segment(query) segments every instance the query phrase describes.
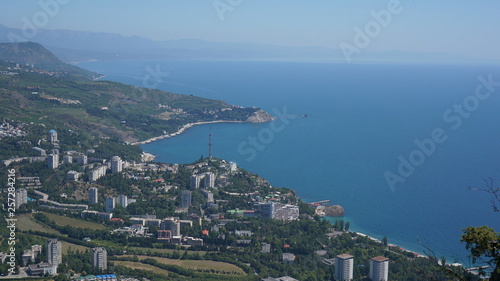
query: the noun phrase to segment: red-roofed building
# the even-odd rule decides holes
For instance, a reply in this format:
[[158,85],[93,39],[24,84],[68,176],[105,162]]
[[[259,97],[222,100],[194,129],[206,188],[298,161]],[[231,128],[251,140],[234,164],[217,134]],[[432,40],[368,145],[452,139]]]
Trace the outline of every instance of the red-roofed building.
[[207,230],[202,230],[202,234],[204,235],[208,235],[209,233],[209,231]]
[[108,221],[115,222],[124,222],[124,220],[119,218],[112,218]]
[[170,240],[172,237],[172,231],[170,230],[158,230],[158,240]]

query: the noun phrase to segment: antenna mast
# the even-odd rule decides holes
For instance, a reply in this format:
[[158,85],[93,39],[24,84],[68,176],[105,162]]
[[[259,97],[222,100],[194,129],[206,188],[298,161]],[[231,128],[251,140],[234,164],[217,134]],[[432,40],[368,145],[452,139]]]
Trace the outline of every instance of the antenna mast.
[[210,128],[209,139],[209,144],[208,142],[209,150],[209,159],[213,158],[212,157],[212,148],[213,144],[212,137],[213,136],[212,132],[212,128]]

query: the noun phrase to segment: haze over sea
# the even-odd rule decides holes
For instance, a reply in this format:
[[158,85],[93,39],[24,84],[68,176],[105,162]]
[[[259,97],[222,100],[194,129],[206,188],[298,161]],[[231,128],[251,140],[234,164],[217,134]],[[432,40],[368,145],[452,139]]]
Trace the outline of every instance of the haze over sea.
[[[386,235],[390,243],[422,253],[424,248],[418,241],[429,246],[438,256],[459,257],[459,262],[468,263],[465,245],[459,242],[462,229],[468,226],[489,225],[500,231],[500,214],[493,212],[489,194],[479,191],[469,191],[468,187],[485,187],[483,179],[490,177],[500,183],[500,85],[490,97],[483,100],[471,98],[480,83],[478,77],[483,76],[486,80],[491,73],[493,81],[500,81],[500,67],[493,65],[358,64],[289,62],[234,61],[118,61],[114,62],[84,62],[80,66],[105,74],[108,79],[138,86],[147,86],[181,94],[190,94],[213,99],[224,99],[229,103],[247,107],[256,106],[279,116],[309,114],[308,118],[290,118],[276,121],[273,128],[270,123],[258,124],[218,124],[195,126],[181,135],[142,146],[143,150],[158,156],[157,160],[172,163],[188,163],[208,154],[208,134],[211,127],[214,135],[214,156],[236,162],[240,166],[269,180],[272,185],[293,188],[304,201],[329,200],[344,207],[352,229],[380,239]],[[396,183],[393,193],[383,176],[388,171],[398,175],[399,155],[407,159],[418,147],[414,141],[432,138],[432,131],[439,127],[447,138],[425,157],[405,181]],[[454,112],[453,104],[464,104],[473,112]],[[258,138],[260,151],[249,143],[249,138]],[[445,112],[450,120],[442,119]]]

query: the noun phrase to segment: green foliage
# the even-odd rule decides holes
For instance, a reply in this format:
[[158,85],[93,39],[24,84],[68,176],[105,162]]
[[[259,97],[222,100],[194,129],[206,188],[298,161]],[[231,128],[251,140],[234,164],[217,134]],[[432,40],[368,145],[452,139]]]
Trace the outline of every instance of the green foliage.
[[[194,122],[222,120],[227,121],[244,121],[259,109],[231,107],[224,101],[206,99],[188,95],[179,95],[158,90],[141,88],[110,81],[91,81],[82,77],[77,70],[86,71],[73,66],[66,66],[72,69],[63,71],[63,75],[31,72],[31,69],[19,69],[19,75],[0,77],[0,111],[5,118],[19,120],[36,124],[44,124],[61,132],[69,130],[98,137],[119,139],[123,141],[142,140],[177,131],[185,124]],[[0,62],[0,70],[6,70]],[[0,60],[2,54],[0,45]]]
[[486,262],[490,263],[493,267],[493,271],[490,280],[495,281],[500,280],[500,233],[495,232],[493,228],[487,226],[473,227],[470,226],[464,229],[464,233],[462,236],[461,242],[466,243],[466,248],[471,251],[471,256],[474,262],[481,258],[486,258]]

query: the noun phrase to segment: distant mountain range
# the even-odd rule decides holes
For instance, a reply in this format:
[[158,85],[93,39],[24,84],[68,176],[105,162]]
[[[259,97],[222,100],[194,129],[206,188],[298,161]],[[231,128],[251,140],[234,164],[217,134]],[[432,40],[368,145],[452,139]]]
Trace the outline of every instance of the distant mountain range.
[[[150,60],[173,59],[200,59],[275,60],[294,60],[333,61],[346,62],[342,51],[336,48],[316,47],[290,47],[265,44],[218,42],[211,42],[193,39],[158,41],[136,36],[126,36],[110,33],[62,30],[38,30],[27,38],[23,37],[23,30],[0,25],[0,42],[11,43],[14,33],[17,40],[24,38],[28,41],[38,42],[64,61],[71,62],[94,60]],[[478,61],[478,58],[470,58],[444,53],[394,52],[379,52],[366,49],[359,54],[353,55],[353,62],[362,61]]]

